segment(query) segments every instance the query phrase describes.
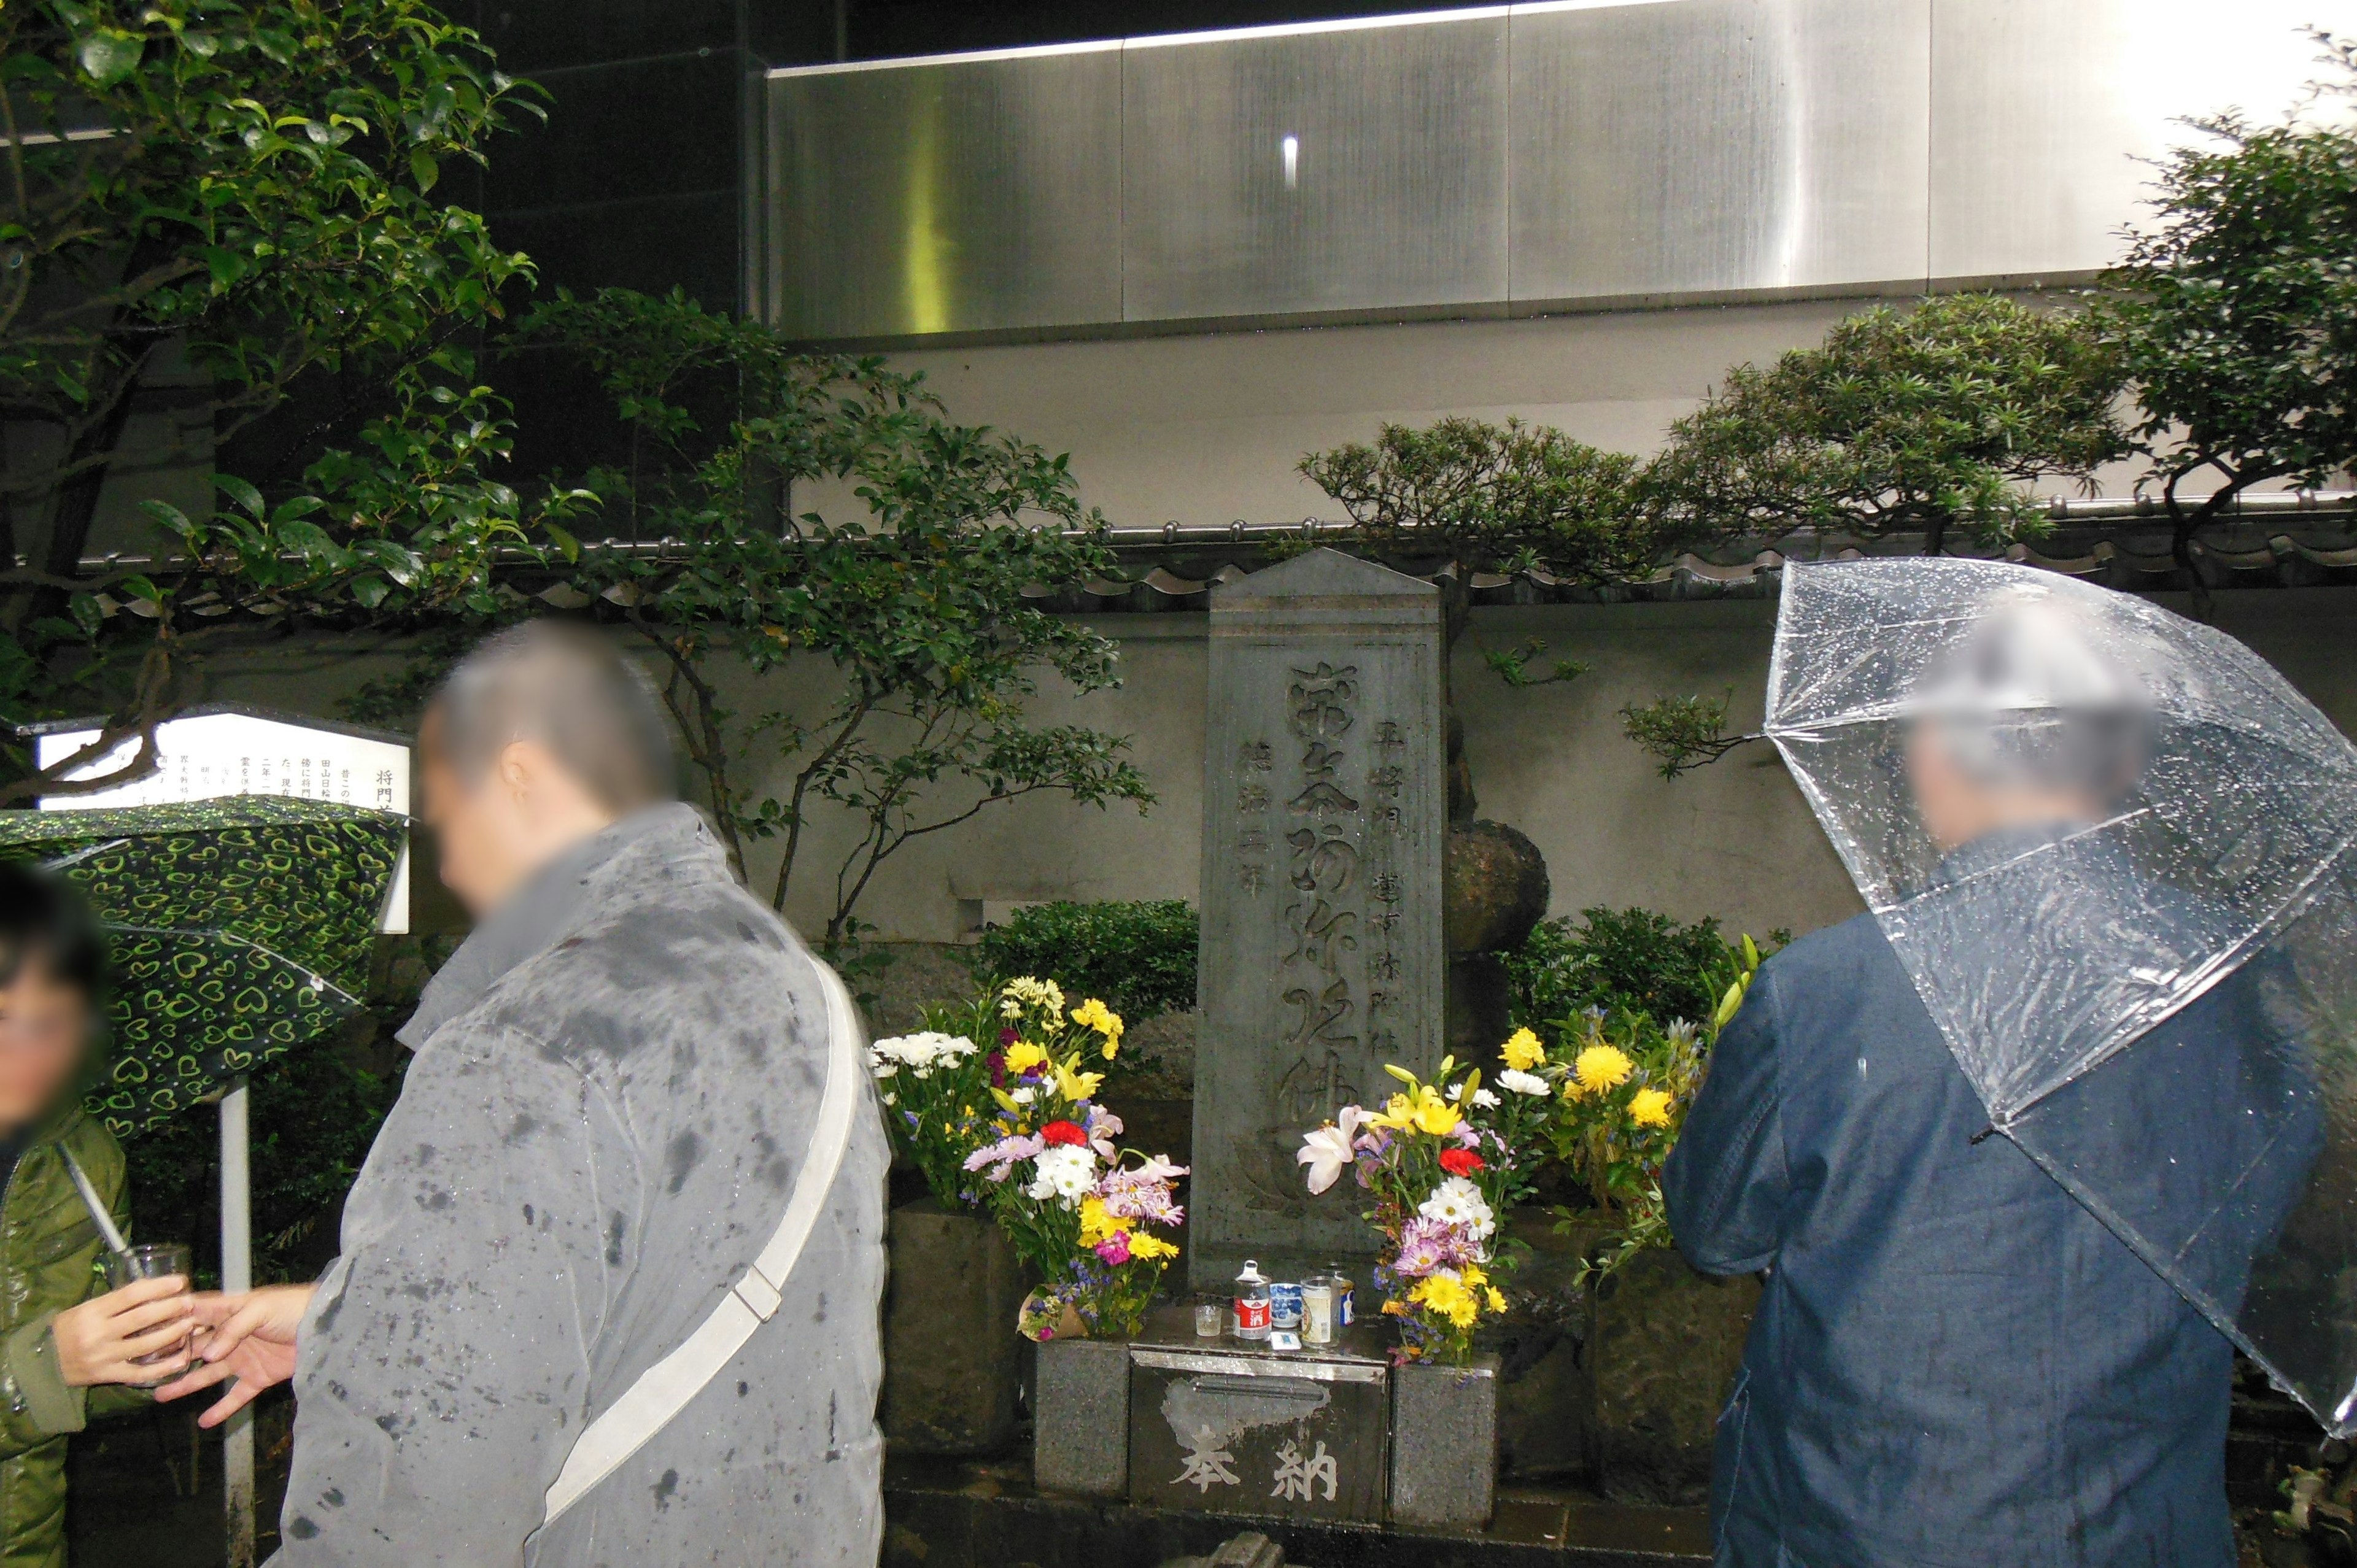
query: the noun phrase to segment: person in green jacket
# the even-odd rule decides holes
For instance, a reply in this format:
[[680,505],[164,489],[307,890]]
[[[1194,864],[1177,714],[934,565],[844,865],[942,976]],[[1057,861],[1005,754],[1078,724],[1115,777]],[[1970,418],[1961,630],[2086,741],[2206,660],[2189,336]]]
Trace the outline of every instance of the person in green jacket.
[[[65,1164],[69,1152],[126,1230],[128,1208],[124,1158],[114,1138],[80,1106],[103,969],[102,939],[78,899],[67,886],[23,865],[0,863],[0,1568],[59,1568],[65,1563],[66,1439],[94,1415],[145,1402],[145,1389],[188,1363],[192,1306],[185,1277],[148,1280],[104,1293],[102,1240]],[[167,1351],[159,1362],[140,1366],[135,1358]]]

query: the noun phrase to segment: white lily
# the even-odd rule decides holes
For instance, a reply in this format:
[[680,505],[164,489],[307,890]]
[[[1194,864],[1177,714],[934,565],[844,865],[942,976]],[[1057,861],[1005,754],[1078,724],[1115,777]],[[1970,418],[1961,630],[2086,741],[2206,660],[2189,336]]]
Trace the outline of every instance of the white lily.
[[1332,1187],[1354,1158],[1351,1133],[1340,1126],[1329,1124],[1314,1130],[1306,1134],[1297,1156],[1297,1163],[1308,1166],[1308,1187],[1311,1195],[1321,1194]]

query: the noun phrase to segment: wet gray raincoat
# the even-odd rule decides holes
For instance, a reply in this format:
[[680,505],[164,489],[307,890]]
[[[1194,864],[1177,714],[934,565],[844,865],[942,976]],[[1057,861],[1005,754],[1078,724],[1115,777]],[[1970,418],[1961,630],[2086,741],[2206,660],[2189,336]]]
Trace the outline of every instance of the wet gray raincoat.
[[295,1445],[278,1564],[490,1567],[771,1563],[866,1568],[877,1561],[881,1519],[877,1405],[886,1144],[874,1101],[864,1093],[847,1154],[776,1314],[669,1426],[544,1530],[544,1496],[583,1426],[702,1322],[777,1228],[805,1159],[825,1079],[829,1031],[814,961],[773,914],[737,886],[712,834],[688,807],[668,804],[630,817],[555,862],[473,933],[435,978],[402,1037],[416,1050],[401,1095],[347,1201],[340,1257],[323,1276],[299,1335]]

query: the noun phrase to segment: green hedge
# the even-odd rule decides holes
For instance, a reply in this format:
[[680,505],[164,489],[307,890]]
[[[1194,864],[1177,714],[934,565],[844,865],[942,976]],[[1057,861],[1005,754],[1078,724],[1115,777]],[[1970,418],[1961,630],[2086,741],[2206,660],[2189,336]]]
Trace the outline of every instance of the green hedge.
[[1019,908],[1006,923],[985,929],[974,965],[977,975],[987,982],[1028,975],[1055,980],[1073,998],[1099,996],[1133,1025],[1164,1013],[1191,1010],[1195,1005],[1200,919],[1194,907],[1182,900],[1053,902]]
[[[1617,910],[1597,906],[1570,917],[1544,920],[1506,961],[1511,981],[1512,1022],[1542,1031],[1592,1006],[1641,1012],[1663,1022],[1676,1018],[1706,1022],[1733,972],[1730,945],[1713,918],[1685,925],[1666,915],[1637,908]],[[1772,932],[1763,949],[1789,940],[1788,930]]]

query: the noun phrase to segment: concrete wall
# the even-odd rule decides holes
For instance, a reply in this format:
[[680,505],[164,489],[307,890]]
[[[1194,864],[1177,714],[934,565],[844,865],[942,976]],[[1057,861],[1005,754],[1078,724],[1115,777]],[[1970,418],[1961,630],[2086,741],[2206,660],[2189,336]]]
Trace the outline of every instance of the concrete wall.
[[[1559,914],[1598,904],[1650,906],[1687,918],[1714,914],[1738,929],[1807,931],[1857,911],[1857,897],[1791,780],[1768,747],[1749,747],[1700,772],[1669,782],[1620,734],[1619,707],[1664,693],[1730,693],[1737,725],[1758,724],[1774,607],[1764,601],[1478,610],[1452,670],[1483,815],[1523,828],[1546,854]],[[1122,643],[1125,686],[1083,697],[1045,692],[1034,713],[1039,721],[1083,723],[1135,737],[1135,757],[1161,797],[1146,817],[1123,805],[1101,811],[1047,796],[995,808],[965,826],[917,843],[886,864],[861,907],[887,940],[950,942],[962,933],[961,901],[1196,897],[1199,867],[1206,617],[1174,615],[1109,617],[1095,623]],[[2346,732],[2357,729],[2357,593],[2319,589],[2232,592],[2219,596],[2217,623],[2271,659]],[[389,667],[387,654],[288,648],[217,677],[215,693],[325,713],[344,691]],[[1536,636],[1592,669],[1569,683],[1513,692],[1480,664],[1480,650]],[[832,865],[851,843],[847,820],[820,816],[788,912],[806,930],[824,919]],[[758,684],[741,674],[729,682],[729,700],[741,712],[813,711],[828,687],[821,667],[799,664]],[[775,850],[757,845],[751,856],[754,885],[767,892]],[[441,924],[429,882],[420,877],[420,926]]]
[[[1852,299],[1561,316],[1534,319],[1428,322],[971,348],[897,354],[895,365],[924,371],[955,419],[1007,429],[1071,456],[1083,498],[1119,525],[1203,524],[1340,516],[1336,505],[1293,470],[1304,453],[1372,436],[1383,421],[1420,424],[1451,413],[1552,424],[1594,445],[1648,455],[1730,366],[1817,344],[1829,326],[1874,301]],[[2106,476],[2107,489],[2125,490],[2126,476]]]

